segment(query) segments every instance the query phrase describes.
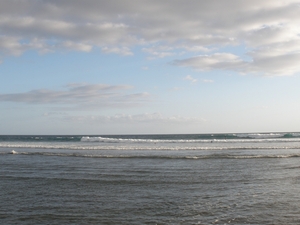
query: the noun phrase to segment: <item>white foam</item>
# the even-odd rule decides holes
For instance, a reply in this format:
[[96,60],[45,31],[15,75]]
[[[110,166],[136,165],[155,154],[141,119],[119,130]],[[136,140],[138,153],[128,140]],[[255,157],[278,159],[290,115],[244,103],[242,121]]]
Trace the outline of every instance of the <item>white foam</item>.
[[262,139],[267,139],[282,138],[288,135],[287,138],[290,136],[292,138],[299,137],[300,135],[300,133],[243,133],[245,134],[240,134],[234,135],[241,138],[245,138]]
[[250,134],[241,135],[238,137],[244,137],[244,138],[253,136],[251,137],[254,139],[177,139],[173,140],[147,139],[132,139],[116,138],[94,137],[90,137],[86,136],[81,138],[81,142],[93,142],[114,143],[168,143],[250,143],[271,142],[299,142],[300,138],[278,138],[283,135],[274,134],[270,133],[271,134],[252,134],[254,135]]
[[[300,143],[284,145],[285,144],[279,145],[266,145],[266,143],[259,144],[259,143],[248,145],[238,144],[232,144],[230,143],[222,145],[218,144],[214,145],[208,144],[202,145],[194,144],[196,145],[167,144],[141,144],[137,145],[133,144],[125,144],[115,143],[102,145],[93,143],[94,144],[82,143],[80,145],[68,144],[55,144],[48,142],[50,143],[0,143],[0,148],[14,148],[45,149],[61,149],[84,150],[169,150],[173,151],[184,150],[241,150],[264,149],[300,149]],[[19,154],[15,150],[11,150],[10,154]]]
[[26,152],[22,152],[18,153],[13,150],[9,154],[32,155],[50,156],[67,157],[75,157],[98,158],[151,158],[174,159],[184,159],[195,160],[218,159],[242,159],[240,160],[246,159],[269,158],[285,158],[300,157],[300,153],[292,154],[256,154],[252,155],[226,154],[210,154],[200,155],[198,154],[194,155],[189,153],[184,155],[172,155],[159,153],[157,154],[137,154],[127,153],[121,154],[118,152],[110,154],[101,154],[101,152],[92,154],[83,154],[79,152],[78,153],[58,152],[48,152],[42,151]]

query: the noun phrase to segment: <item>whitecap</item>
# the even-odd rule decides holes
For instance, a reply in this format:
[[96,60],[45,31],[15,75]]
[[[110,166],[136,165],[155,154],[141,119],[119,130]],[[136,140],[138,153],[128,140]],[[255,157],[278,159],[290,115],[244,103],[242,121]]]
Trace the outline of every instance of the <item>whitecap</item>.
[[12,149],[11,154],[17,154],[19,153],[14,150],[13,151]]

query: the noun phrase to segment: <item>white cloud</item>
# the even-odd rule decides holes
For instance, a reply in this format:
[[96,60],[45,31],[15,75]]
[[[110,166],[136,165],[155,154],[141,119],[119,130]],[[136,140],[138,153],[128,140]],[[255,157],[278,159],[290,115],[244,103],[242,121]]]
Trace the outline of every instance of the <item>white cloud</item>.
[[[238,71],[246,73],[259,73],[265,75],[291,75],[299,72],[298,62],[300,51],[300,30],[299,26],[300,18],[299,0],[255,0],[251,1],[229,0],[223,1],[219,0],[201,1],[188,0],[184,2],[180,0],[143,0],[132,2],[128,0],[105,1],[101,0],[71,1],[64,0],[58,1],[48,1],[14,0],[14,1],[1,1],[0,16],[0,53],[5,54],[19,55],[27,50],[34,49],[42,53],[63,50],[71,50],[88,52],[95,48],[100,48],[105,53],[112,53],[124,55],[133,55],[132,48],[138,46],[154,59],[170,56],[182,57],[175,51],[199,52],[200,56],[186,60],[186,64],[201,70],[210,70],[214,69]],[[241,55],[235,56],[229,47],[245,45],[248,50]],[[241,59],[245,56],[250,57],[253,62],[245,62]],[[225,46],[228,50],[227,54],[220,50]],[[185,61],[180,57],[178,63]],[[209,52],[213,52],[209,55],[202,55]]]
[[131,123],[129,124],[136,123],[147,123],[152,124],[150,123],[171,124],[176,124],[197,123],[204,123],[205,119],[200,118],[188,117],[184,117],[176,115],[174,116],[164,116],[160,113],[146,113],[142,114],[131,115],[125,114],[119,114],[112,116],[68,116],[64,117],[64,120],[75,122],[91,123],[95,124],[104,123]]
[[184,89],[180,87],[179,87],[174,87],[169,90],[171,91],[176,91],[174,92],[179,91]]
[[243,70],[243,67],[245,67],[245,62],[244,62],[237,56],[232,54],[226,53],[214,53],[216,54],[208,55],[201,55],[194,57],[182,60],[178,60],[174,61],[175,65],[192,67],[198,70],[203,71],[207,71],[215,69],[226,70],[231,70],[229,69],[238,70]]
[[25,47],[20,44],[18,39],[14,37],[12,37],[0,36],[0,51],[4,53],[13,55],[17,56],[22,54],[25,49]]
[[129,56],[127,55],[133,55],[133,54],[129,48],[127,47],[103,47],[102,50],[104,53],[113,53],[122,55],[127,56],[125,55]]
[[74,50],[86,52],[90,52],[92,49],[93,48],[92,45],[85,44],[83,43],[78,43],[69,41],[65,41],[67,42],[62,43],[62,45],[64,48]]
[[134,106],[138,105],[142,103],[148,99],[149,95],[148,93],[128,93],[127,90],[133,88],[130,86],[124,85],[86,84],[70,84],[66,86],[66,90],[54,90],[42,89],[34,90],[22,93],[6,94],[0,94],[0,101],[14,102],[36,104],[45,104],[60,105],[66,107],[73,107],[75,106],[83,110],[86,108],[87,109],[103,107],[123,107]]
[[292,75],[300,71],[300,64],[298,63],[300,59],[300,53],[296,53],[280,55],[266,55],[263,53],[256,52],[258,53],[252,53],[253,61],[248,61],[242,60],[239,56],[227,53],[218,53],[210,55],[202,55],[181,60],[177,60],[172,63],[175,65],[187,67],[191,67],[197,70],[202,71],[221,70],[230,71],[234,71],[243,74],[256,74],[270,76],[279,76]]
[[183,79],[186,80],[187,80],[193,83],[196,83],[197,81],[198,80],[194,78],[190,75],[188,75]]
[[157,45],[145,48],[142,49],[142,51],[151,55],[149,58],[150,59],[163,58],[171,56],[178,55],[176,56],[182,55],[188,52],[194,52],[192,53],[199,52],[209,52],[213,50],[202,46],[192,45],[183,45],[177,44],[173,46],[163,45]]
[[203,79],[202,82],[207,83],[213,83],[215,81],[208,79]]
[[203,46],[191,45],[193,46],[182,46],[180,47],[186,50],[186,51],[193,52],[209,52],[213,50],[213,48],[210,49]]
[[151,55],[150,59],[161,58],[162,58],[174,55],[175,53],[172,51],[173,49],[169,47],[163,46],[157,46],[159,47],[143,48],[142,50],[147,53]]
[[68,114],[64,112],[46,112],[41,115],[45,117],[54,116],[60,116],[64,115],[64,116]]

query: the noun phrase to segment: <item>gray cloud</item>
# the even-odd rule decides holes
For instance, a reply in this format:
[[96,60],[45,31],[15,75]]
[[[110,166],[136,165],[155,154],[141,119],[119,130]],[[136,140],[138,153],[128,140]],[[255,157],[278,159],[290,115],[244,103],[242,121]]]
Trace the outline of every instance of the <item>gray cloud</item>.
[[191,67],[197,70],[202,71],[220,70],[233,71],[238,72],[243,74],[247,74],[251,73],[260,75],[273,76],[292,75],[300,71],[300,67],[299,63],[300,57],[300,53],[283,54],[273,55],[260,54],[257,52],[252,54],[254,60],[248,61],[242,60],[240,57],[233,54],[225,53],[218,53],[210,55],[202,55],[181,60],[177,60],[172,63],[175,65],[187,67]]
[[245,64],[238,56],[228,53],[215,53],[217,54],[207,55],[202,55],[182,60],[173,61],[175,65],[192,67],[201,71],[208,71],[214,69],[228,70],[233,69],[241,68],[245,66]]
[[[90,51],[94,48],[100,48],[105,53],[113,53],[125,55],[132,55],[131,47],[140,46],[147,53],[154,58],[174,56],[178,50],[190,52],[215,52],[205,57],[200,56],[196,59],[207,69],[228,69],[236,71],[253,72],[268,75],[290,75],[300,71],[297,65],[300,38],[299,33],[300,11],[299,0],[267,0],[263,1],[257,0],[250,1],[230,0],[225,1],[217,0],[204,1],[200,0],[189,0],[184,2],[180,0],[141,0],[137,1],[121,0],[110,1],[100,0],[71,1],[67,0],[42,0],[14,0],[6,1],[2,0],[0,10],[0,51],[4,54],[21,55],[25,50],[34,49],[40,52],[45,52],[61,50]],[[244,45],[250,50],[244,54],[251,58],[253,63],[245,62],[239,58],[231,59],[219,50],[225,46],[237,46]],[[276,63],[282,60],[281,67],[272,68],[268,63]],[[216,64],[207,64],[208,58],[217,60]],[[219,56],[223,54],[223,59]]]
[[76,106],[82,109],[86,108],[113,107],[119,107],[134,106],[142,103],[148,99],[149,93],[128,93],[128,89],[132,88],[131,86],[121,85],[112,86],[114,85],[94,84],[95,85],[86,84],[70,84],[66,86],[66,90],[54,90],[40,89],[22,93],[6,94],[0,94],[0,101],[17,102],[21,103],[38,104],[49,104],[60,105],[65,107]]

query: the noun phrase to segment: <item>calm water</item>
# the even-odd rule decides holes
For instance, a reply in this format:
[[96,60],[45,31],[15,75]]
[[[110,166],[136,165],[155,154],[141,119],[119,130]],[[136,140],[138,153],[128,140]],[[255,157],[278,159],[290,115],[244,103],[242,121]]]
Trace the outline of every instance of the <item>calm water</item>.
[[81,136],[0,136],[0,224],[296,224],[300,224],[300,137],[298,133],[288,134],[263,134],[190,135],[116,136],[87,137]]

